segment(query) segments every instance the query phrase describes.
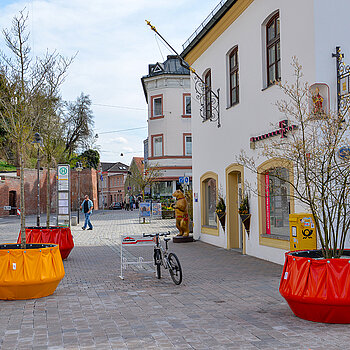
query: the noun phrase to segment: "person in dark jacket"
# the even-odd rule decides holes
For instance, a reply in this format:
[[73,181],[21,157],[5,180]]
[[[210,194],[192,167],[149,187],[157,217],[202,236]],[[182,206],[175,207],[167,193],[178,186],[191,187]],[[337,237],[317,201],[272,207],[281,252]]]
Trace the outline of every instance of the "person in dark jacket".
[[85,216],[85,221],[83,226],[82,229],[85,230],[87,226],[89,226],[88,230],[92,230],[93,228],[92,224],[91,223],[90,218],[93,208],[93,202],[90,200],[88,195],[85,195],[85,198],[80,207],[82,210]]

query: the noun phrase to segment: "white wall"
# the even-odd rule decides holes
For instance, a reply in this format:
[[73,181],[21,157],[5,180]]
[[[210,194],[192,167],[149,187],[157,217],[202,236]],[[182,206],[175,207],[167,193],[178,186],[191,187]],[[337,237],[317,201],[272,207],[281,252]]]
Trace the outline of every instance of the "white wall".
[[[225,169],[231,164],[237,162],[237,156],[243,148],[248,155],[256,156],[258,151],[250,150],[250,137],[257,136],[276,129],[276,125],[285,117],[278,112],[275,102],[283,98],[280,88],[275,85],[263,90],[262,43],[262,24],[267,17],[276,10],[280,10],[281,30],[280,40],[281,44],[282,70],[282,81],[293,81],[292,70],[290,65],[293,56],[297,56],[302,65],[305,78],[311,84],[316,81],[315,58],[315,27],[313,19],[313,1],[296,0],[292,2],[273,0],[255,1],[207,50],[193,65],[199,75],[208,68],[212,70],[212,85],[214,92],[220,87],[221,122],[223,127],[217,128],[216,124],[208,121],[203,123],[199,115],[199,104],[194,101],[195,91],[192,85],[192,115],[194,192],[199,194],[199,202],[194,204],[195,237],[200,237],[203,241],[223,247],[227,247],[227,238],[221,228],[219,237],[201,233],[200,226],[200,178],[206,171],[212,171],[218,174],[218,186],[223,188],[226,194]],[[259,245],[258,212],[258,205],[257,196],[251,198],[252,220],[250,238],[246,240],[246,250],[247,254],[282,264],[284,260],[284,250]],[[240,103],[226,110],[227,105],[226,56],[227,52],[237,44],[238,51],[240,82]],[[252,184],[256,184],[256,175],[245,170],[244,179]],[[265,159],[260,159],[257,163],[262,163]]]

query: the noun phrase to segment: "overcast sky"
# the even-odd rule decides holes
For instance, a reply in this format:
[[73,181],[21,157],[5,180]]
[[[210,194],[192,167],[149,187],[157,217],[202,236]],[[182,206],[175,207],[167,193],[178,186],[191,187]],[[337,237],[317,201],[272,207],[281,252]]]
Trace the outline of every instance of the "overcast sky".
[[[164,61],[169,52],[145,23],[145,19],[150,20],[157,29],[173,46],[178,52],[182,52],[182,45],[217,4],[219,0],[75,0],[32,0],[28,1],[0,0],[0,28],[10,28],[12,17],[25,8],[29,14],[29,29],[31,33],[31,43],[34,55],[41,56],[47,49],[51,51],[55,50],[65,56],[71,56],[78,52],[62,88],[62,97],[66,100],[74,100],[82,92],[88,94],[92,100],[95,124],[95,132],[99,135],[98,142],[101,154],[101,160],[111,162],[119,161],[129,164],[133,156],[143,156],[143,141],[147,136],[147,105],[145,100],[140,78],[148,73],[148,64]],[[106,132],[136,128],[143,128],[138,130],[110,133]],[[0,48],[4,48],[4,42],[1,36]]]

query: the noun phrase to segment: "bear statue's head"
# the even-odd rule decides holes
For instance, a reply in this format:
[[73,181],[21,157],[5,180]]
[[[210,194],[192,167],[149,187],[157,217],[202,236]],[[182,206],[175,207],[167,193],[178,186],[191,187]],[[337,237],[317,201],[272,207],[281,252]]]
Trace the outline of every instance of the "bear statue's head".
[[171,195],[177,199],[181,199],[186,197],[185,196],[181,190],[177,190]]

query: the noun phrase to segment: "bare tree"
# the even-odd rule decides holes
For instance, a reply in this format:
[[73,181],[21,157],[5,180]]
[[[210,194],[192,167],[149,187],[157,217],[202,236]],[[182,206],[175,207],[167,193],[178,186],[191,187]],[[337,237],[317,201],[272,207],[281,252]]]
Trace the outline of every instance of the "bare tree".
[[[279,169],[275,169],[275,176],[290,185],[293,189],[293,197],[313,214],[317,232],[321,245],[324,258],[338,257],[342,254],[347,234],[350,227],[350,175],[349,120],[345,120],[336,113],[325,111],[318,111],[312,108],[312,95],[309,85],[303,82],[302,67],[294,57],[292,65],[295,73],[295,81],[294,85],[279,84],[288,99],[276,103],[279,111],[284,114],[291,124],[295,124],[298,128],[292,132],[288,133],[288,137],[277,141],[265,141],[258,154],[269,159],[276,157],[285,160],[285,167],[288,168],[288,164],[293,164],[293,176],[285,177]],[[253,171],[259,173],[255,163],[256,159],[248,157],[242,152],[239,158],[240,162]]]
[[10,51],[10,57],[3,52],[1,53],[0,72],[2,79],[3,86],[0,90],[0,118],[2,127],[8,134],[16,145],[16,152],[20,169],[20,174],[21,192],[20,196],[21,218],[21,244],[24,249],[26,243],[25,238],[25,212],[24,189],[24,175],[23,173],[28,147],[32,139],[34,131],[38,130],[39,123],[38,122],[45,112],[45,109],[41,108],[37,102],[44,96],[49,99],[57,96],[58,90],[64,79],[67,69],[73,58],[67,59],[55,53],[48,53],[42,58],[33,59],[30,54],[29,35],[27,28],[28,15],[21,11],[18,16],[13,17],[12,25],[9,30],[3,30],[3,33],[6,45]]
[[90,148],[91,143],[93,138],[92,128],[94,124],[93,119],[93,114],[91,108],[91,101],[88,95],[86,95],[82,92],[75,102],[71,102],[67,103],[66,114],[63,121],[65,128],[65,133],[66,151],[70,159],[73,153],[73,152],[80,148],[85,150]]
[[140,170],[136,165],[131,169],[126,181],[125,186],[126,188],[130,186],[136,186],[137,190],[141,193],[144,201],[144,196],[145,190],[147,186],[152,186],[152,184],[158,181],[160,176],[162,175],[162,171],[160,170],[158,165],[146,168],[145,170]]

